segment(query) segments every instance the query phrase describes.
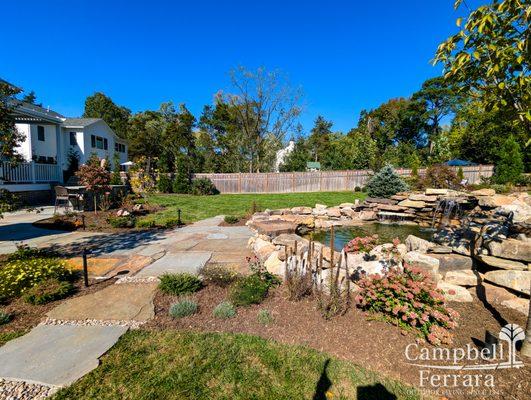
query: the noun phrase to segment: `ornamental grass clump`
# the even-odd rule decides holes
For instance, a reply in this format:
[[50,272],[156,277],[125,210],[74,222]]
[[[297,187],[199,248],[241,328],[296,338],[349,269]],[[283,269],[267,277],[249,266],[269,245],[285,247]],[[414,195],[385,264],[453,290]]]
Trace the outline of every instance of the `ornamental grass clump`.
[[179,300],[171,305],[169,311],[169,315],[174,318],[181,318],[195,314],[198,310],[198,306],[197,302],[188,298],[184,298]]
[[159,289],[163,292],[167,294],[176,295],[180,295],[184,294],[193,293],[201,289],[203,285],[201,280],[194,275],[187,273],[175,273],[171,274],[167,273],[160,277]]
[[395,267],[390,269],[385,276],[377,275],[370,275],[361,279],[358,283],[361,289],[356,299],[359,308],[372,313],[377,313],[393,324],[405,329],[415,329],[434,345],[451,344],[452,340],[451,330],[457,327],[458,313],[445,304],[443,292],[437,288],[434,282],[419,268],[404,265],[403,270]]
[[273,324],[273,318],[271,314],[268,310],[264,309],[260,309],[262,310],[259,310],[257,316],[258,322],[262,325],[266,326],[271,324],[272,322]]
[[213,309],[213,316],[217,318],[224,319],[233,318],[236,314],[236,310],[233,304],[229,302],[225,301],[220,303]]
[[6,312],[2,311],[0,311],[0,325],[2,325],[6,324],[10,322],[12,318],[12,315]]

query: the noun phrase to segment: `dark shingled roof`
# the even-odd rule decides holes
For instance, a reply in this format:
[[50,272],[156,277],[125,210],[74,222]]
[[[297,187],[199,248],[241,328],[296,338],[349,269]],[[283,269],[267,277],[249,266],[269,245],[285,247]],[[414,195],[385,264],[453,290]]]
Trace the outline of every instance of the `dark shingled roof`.
[[99,118],[66,118],[63,123],[63,126],[68,127],[77,127],[82,126],[80,127],[85,127],[103,119]]

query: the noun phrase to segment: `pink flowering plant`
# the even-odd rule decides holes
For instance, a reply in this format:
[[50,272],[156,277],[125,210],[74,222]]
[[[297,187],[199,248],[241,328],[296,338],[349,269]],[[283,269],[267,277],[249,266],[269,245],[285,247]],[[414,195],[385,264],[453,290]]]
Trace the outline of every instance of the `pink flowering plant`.
[[436,288],[435,284],[421,269],[404,264],[403,269],[392,267],[384,277],[377,274],[364,277],[358,283],[361,289],[356,298],[356,302],[360,308],[369,312],[379,314],[392,323],[403,328],[416,330],[434,345],[451,344],[452,340],[451,330],[457,327],[458,312],[446,306],[442,291]]
[[369,253],[378,243],[378,235],[371,235],[373,236],[360,237],[356,237],[350,241],[344,246],[344,250],[348,253]]

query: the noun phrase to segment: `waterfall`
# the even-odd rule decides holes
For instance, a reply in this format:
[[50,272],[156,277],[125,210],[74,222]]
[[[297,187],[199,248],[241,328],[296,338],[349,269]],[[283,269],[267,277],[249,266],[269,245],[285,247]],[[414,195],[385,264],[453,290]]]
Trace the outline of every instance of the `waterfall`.
[[431,228],[435,228],[435,221],[438,214],[441,214],[441,217],[439,221],[439,225],[445,226],[447,224],[444,222],[450,222],[452,215],[459,217],[461,213],[461,208],[459,203],[454,199],[443,199],[438,202],[437,206],[434,211],[432,219],[432,223]]

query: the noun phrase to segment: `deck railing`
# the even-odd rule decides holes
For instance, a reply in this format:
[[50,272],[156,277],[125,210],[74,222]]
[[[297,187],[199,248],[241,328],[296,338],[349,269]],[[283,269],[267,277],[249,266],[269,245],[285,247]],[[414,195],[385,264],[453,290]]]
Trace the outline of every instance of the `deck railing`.
[[62,182],[62,170],[60,165],[54,164],[43,164],[32,162],[12,163],[4,161],[0,163],[0,183],[10,184],[27,183],[43,183]]

